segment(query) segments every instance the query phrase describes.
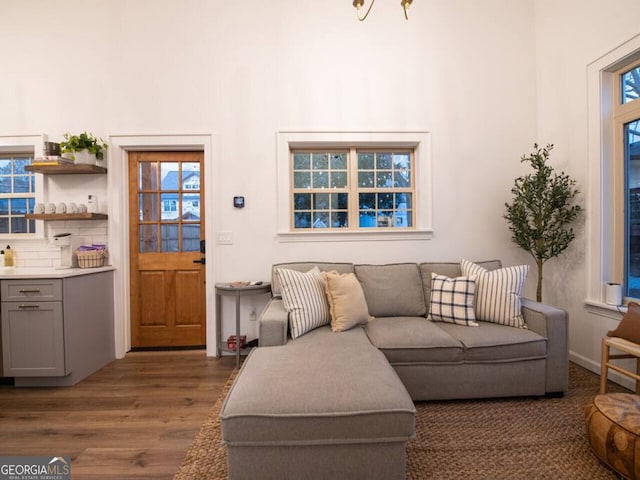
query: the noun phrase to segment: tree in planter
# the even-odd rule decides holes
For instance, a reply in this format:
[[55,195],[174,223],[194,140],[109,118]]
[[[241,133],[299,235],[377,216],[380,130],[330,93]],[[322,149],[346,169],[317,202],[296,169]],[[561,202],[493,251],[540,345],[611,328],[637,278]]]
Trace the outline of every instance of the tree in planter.
[[559,255],[565,251],[575,236],[571,225],[583,211],[582,206],[573,203],[579,192],[575,187],[576,182],[563,172],[558,174],[547,163],[553,145],[549,144],[543,149],[534,143],[534,151],[528,156],[522,156],[521,162],[529,162],[535,172],[516,178],[512,189],[513,199],[511,203],[505,203],[507,213],[503,216],[508,220],[513,242],[532,255],[536,262],[538,274],[536,300],[542,302],[543,265],[546,261]]

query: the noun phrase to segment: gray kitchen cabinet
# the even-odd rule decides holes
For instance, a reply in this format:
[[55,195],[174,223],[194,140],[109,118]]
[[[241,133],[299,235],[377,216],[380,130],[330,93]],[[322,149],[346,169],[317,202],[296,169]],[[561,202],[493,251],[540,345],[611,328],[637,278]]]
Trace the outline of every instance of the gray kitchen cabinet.
[[113,271],[96,272],[62,278],[42,279],[0,279],[0,310],[2,330],[2,350],[4,375],[15,378],[15,386],[59,386],[72,385],[111,362],[115,357],[113,322]]

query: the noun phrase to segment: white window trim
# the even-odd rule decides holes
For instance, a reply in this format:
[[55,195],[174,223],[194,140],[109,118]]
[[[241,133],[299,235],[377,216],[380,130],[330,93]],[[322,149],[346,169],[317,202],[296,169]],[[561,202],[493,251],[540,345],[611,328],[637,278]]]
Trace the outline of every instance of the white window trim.
[[614,308],[605,304],[605,283],[613,281],[615,269],[614,260],[614,220],[615,216],[614,181],[615,159],[614,155],[615,137],[612,107],[614,84],[616,77],[614,71],[619,69],[625,63],[631,63],[640,53],[640,34],[631,39],[592,62],[587,68],[588,119],[588,170],[589,176],[587,206],[587,265],[588,279],[586,304],[596,312],[605,312]]
[[[277,138],[277,233],[280,242],[335,241],[380,240],[404,240],[429,239],[433,238],[432,217],[431,151],[430,132],[424,131],[398,132],[332,132],[278,131]],[[302,232],[294,232],[290,231],[291,198],[290,149],[353,147],[352,146],[368,148],[410,148],[414,150],[415,162],[416,228],[410,229],[328,231],[320,229]]]
[[[43,156],[44,152],[44,143],[48,138],[46,134],[27,134],[23,135],[0,135],[0,153],[33,152],[34,158]],[[0,239],[13,239],[26,241],[35,239],[40,240],[44,238],[44,222],[40,220],[36,220],[36,233],[12,234],[0,234]],[[45,183],[42,175],[35,175],[35,186],[36,190],[35,203],[41,203],[46,196],[44,191]]]

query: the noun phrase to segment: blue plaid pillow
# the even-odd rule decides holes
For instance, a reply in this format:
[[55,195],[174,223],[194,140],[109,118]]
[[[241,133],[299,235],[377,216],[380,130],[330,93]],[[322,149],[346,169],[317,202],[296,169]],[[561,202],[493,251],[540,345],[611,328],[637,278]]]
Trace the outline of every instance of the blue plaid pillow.
[[433,273],[431,275],[431,293],[429,314],[427,318],[428,320],[445,322],[468,326],[478,326],[473,309],[476,283],[476,276],[450,278],[446,276]]

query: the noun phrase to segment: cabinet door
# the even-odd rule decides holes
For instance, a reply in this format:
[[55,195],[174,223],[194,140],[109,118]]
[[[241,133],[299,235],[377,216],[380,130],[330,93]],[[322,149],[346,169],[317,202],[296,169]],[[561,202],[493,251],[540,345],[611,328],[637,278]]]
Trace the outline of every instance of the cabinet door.
[[8,376],[18,377],[62,376],[67,375],[65,357],[64,326],[63,321],[62,302],[2,302],[1,306],[3,358],[4,374]]

